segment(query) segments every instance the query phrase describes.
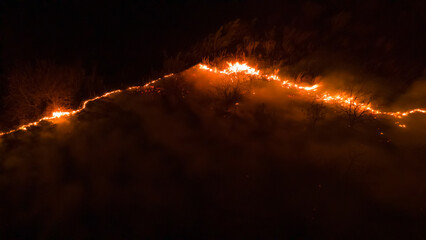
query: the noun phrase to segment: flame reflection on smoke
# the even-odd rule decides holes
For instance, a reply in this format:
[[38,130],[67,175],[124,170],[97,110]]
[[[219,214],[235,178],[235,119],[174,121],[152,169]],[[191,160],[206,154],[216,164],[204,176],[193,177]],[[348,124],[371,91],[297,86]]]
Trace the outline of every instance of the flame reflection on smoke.
[[[402,118],[414,113],[426,113],[426,110],[417,108],[403,112],[387,112],[372,108],[370,103],[357,102],[356,99],[345,93],[333,95],[326,91],[320,89],[321,84],[317,84],[310,86],[304,86],[288,80],[282,80],[278,75],[274,74],[269,75],[260,73],[261,71],[244,63],[237,62],[233,63],[227,62],[228,67],[222,70],[202,64],[198,64],[197,67],[202,70],[218,74],[230,75],[233,74],[241,74],[248,75],[265,79],[269,81],[274,81],[281,82],[281,86],[286,88],[299,90],[301,93],[312,94],[319,100],[329,103],[333,103],[345,106],[353,105],[362,111],[366,111],[376,115],[384,115],[398,118]],[[86,108],[88,103],[116,94],[126,90],[115,90],[87,100],[83,102],[80,108],[72,111],[62,111],[60,110],[53,112],[51,116],[44,117],[34,122],[22,125],[15,129],[4,132],[0,132],[0,136],[6,135],[12,133],[22,130],[27,130],[29,127],[36,126],[43,121],[48,121],[77,114]],[[150,86],[162,79],[170,77],[175,74],[171,73],[155,80],[149,82],[142,86],[135,86],[125,89],[129,91],[139,90]],[[407,126],[398,122],[397,126],[405,128]]]
[[[302,86],[288,80],[283,80],[278,76],[274,74],[270,75],[265,74],[261,74],[260,71],[254,68],[247,65],[247,63],[241,63],[238,62],[234,63],[228,63],[228,68],[223,70],[219,70],[216,68],[211,68],[206,65],[202,64],[198,65],[199,69],[221,74],[226,74],[228,75],[232,73],[246,74],[261,77],[259,78],[264,78],[270,81],[277,81],[282,82],[282,87],[290,88],[299,90],[303,91],[307,94],[311,94],[315,92],[316,99],[329,103],[335,103],[344,106],[348,106],[350,105],[355,106],[361,111],[367,111],[371,113],[371,114],[391,116],[397,118],[402,118],[414,113],[426,113],[426,110],[422,109],[414,109],[403,112],[387,112],[372,108],[370,103],[367,104],[362,102],[358,102],[355,98],[345,93],[334,95],[331,94],[326,91],[318,91],[321,84],[317,84],[310,86]],[[397,125],[404,128],[407,126],[403,124],[399,124]]]
[[[71,111],[61,111],[61,109],[59,109],[51,114],[51,116],[47,116],[40,119],[34,122],[28,123],[20,126],[15,129],[9,130],[11,131],[0,132],[0,137],[6,135],[19,131],[26,130],[31,127],[33,126],[37,126],[39,124],[44,121],[49,121],[65,117],[74,115],[80,112],[86,108],[88,103],[107,97],[124,91],[124,90],[114,90],[84,101],[81,105],[81,107],[75,110]],[[142,86],[135,86],[129,87],[125,90],[132,91],[139,90],[146,87],[150,86],[162,79],[170,77],[174,75],[173,73],[164,76],[161,78],[159,78],[149,82]]]

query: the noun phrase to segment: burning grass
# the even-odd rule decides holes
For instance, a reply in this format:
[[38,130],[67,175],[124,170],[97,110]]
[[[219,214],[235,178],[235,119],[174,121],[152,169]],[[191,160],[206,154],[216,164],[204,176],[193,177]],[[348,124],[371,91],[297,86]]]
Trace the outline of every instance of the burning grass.
[[[246,236],[233,230],[242,227],[250,229],[250,236],[257,233],[263,236],[272,229],[275,236],[354,236],[371,236],[369,225],[374,222],[376,237],[393,236],[407,230],[420,237],[419,217],[424,200],[412,186],[424,187],[421,168],[412,166],[422,165],[422,139],[407,146],[400,142],[410,134],[410,129],[397,129],[387,120],[370,120],[348,128],[343,114],[335,106],[347,106],[318,98],[323,93],[320,84],[316,88],[302,83],[283,82],[278,75],[268,75],[244,63],[227,64],[229,68],[223,70],[205,65],[198,65],[182,73],[169,75],[141,86],[109,92],[86,101],[77,110],[56,112],[32,125],[20,127],[31,131],[4,135],[0,144],[1,161],[0,204],[9,207],[1,212],[0,225],[5,229],[0,236],[46,236],[50,238],[93,236],[109,236],[115,232],[127,237],[122,228],[132,228],[130,235],[163,237],[181,234],[186,236],[225,235]],[[93,230],[87,218],[93,219],[101,230]],[[175,226],[164,232],[160,230],[165,223]],[[222,231],[208,232],[214,226],[221,226]],[[396,222],[399,226],[390,232],[388,226]],[[397,166],[408,163],[402,173]],[[267,226],[263,225],[270,217],[281,221],[269,221]],[[306,230],[294,230],[291,224]],[[377,210],[377,205],[387,206]],[[401,181],[395,181],[395,173]],[[56,124],[47,124],[54,119]],[[24,204],[25,199],[33,200]]]
[[[397,139],[403,139],[405,133],[385,121],[368,121],[351,128],[347,127],[341,113],[325,102],[312,100],[311,96],[303,93],[318,90],[281,87],[282,83],[245,72],[256,72],[246,65],[240,74],[216,74],[196,67],[149,84],[144,87],[133,87],[129,90],[111,92],[83,103],[80,111],[57,117],[70,119],[56,124],[42,124],[28,132],[15,133],[3,137],[0,146],[1,161],[0,204],[10,206],[1,213],[0,224],[5,229],[4,236],[17,235],[23,227],[28,229],[25,236],[46,236],[50,238],[93,236],[109,236],[117,232],[124,236],[151,236],[160,237],[183,235],[247,236],[236,229],[243,228],[251,229],[250,234],[282,236],[355,236],[371,236],[369,225],[374,222],[377,237],[393,236],[401,231],[410,231],[417,236],[421,235],[419,216],[423,216],[420,210],[424,202],[414,185],[423,187],[423,171],[415,165],[422,164],[420,152],[424,152],[420,142],[408,147],[400,144]],[[98,223],[99,229],[93,229],[87,217]],[[399,165],[409,163],[403,172],[397,170]],[[396,222],[399,226],[390,232],[388,226]],[[175,226],[162,231],[163,224]],[[24,208],[24,199],[32,199]],[[222,230],[209,232],[219,226]],[[122,230],[132,228],[131,233]],[[395,181],[395,173],[400,180]],[[378,209],[377,205],[387,207]],[[313,128],[311,121],[316,121]]]
[[[252,84],[253,78],[258,79],[281,82],[281,86],[285,88],[297,90],[299,94],[314,98],[317,101],[322,101],[326,103],[333,103],[339,105],[347,115],[350,128],[357,121],[367,114],[374,115],[381,115],[390,116],[396,118],[402,118],[414,113],[426,113],[425,109],[414,109],[402,112],[388,112],[379,110],[372,107],[370,100],[367,101],[361,97],[363,93],[359,91],[354,93],[352,89],[349,93],[344,92],[336,94],[332,94],[325,90],[319,90],[321,84],[316,84],[309,86],[299,84],[289,80],[283,80],[276,74],[264,74],[259,70],[250,66],[246,63],[236,62],[232,63],[227,61],[227,67],[221,70],[215,67],[210,67],[205,64],[197,64],[198,69],[220,75],[226,75],[225,79],[221,78],[224,83],[222,86],[217,87],[223,95],[226,108],[229,108],[229,103],[236,103],[239,98],[240,85],[248,81]],[[53,111],[51,116],[44,117],[34,122],[22,125],[15,129],[0,133],[0,136],[9,134],[21,130],[25,130],[29,127],[38,125],[42,121],[50,120],[79,113],[86,108],[86,104],[93,101],[107,97],[114,94],[122,92],[122,90],[115,90],[93,98],[83,102],[80,108],[72,111],[63,111],[57,110]],[[138,90],[142,88],[146,88],[160,80],[160,79],[152,81],[142,86],[129,87],[126,91]],[[407,127],[399,122],[395,123],[400,127]],[[173,73],[163,77],[166,78],[173,76]],[[255,94],[254,90],[248,90]]]

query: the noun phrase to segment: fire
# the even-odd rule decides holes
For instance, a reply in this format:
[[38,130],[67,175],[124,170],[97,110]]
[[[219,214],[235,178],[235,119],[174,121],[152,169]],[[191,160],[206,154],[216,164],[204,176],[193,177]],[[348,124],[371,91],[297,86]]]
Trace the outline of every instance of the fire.
[[[370,104],[366,104],[358,101],[352,97],[345,93],[333,95],[326,91],[320,90],[321,84],[317,84],[310,86],[306,86],[287,80],[282,80],[277,74],[262,74],[260,70],[250,66],[246,63],[237,62],[233,63],[227,62],[228,67],[222,70],[216,68],[212,68],[204,64],[198,64],[197,67],[202,70],[214,73],[227,75],[238,74],[243,74],[263,78],[269,81],[276,81],[281,83],[281,86],[290,89],[295,89],[307,94],[313,94],[317,99],[327,103],[335,103],[344,106],[352,105],[361,110],[370,112],[370,114],[391,116],[397,118],[402,118],[414,113],[426,113],[426,109],[414,109],[403,112],[387,112],[372,108]],[[134,91],[149,87],[155,83],[162,79],[169,78],[175,74],[171,73],[162,77],[149,82],[142,86],[133,86],[123,90],[120,89],[104,93],[104,94],[87,100],[82,103],[80,108],[70,111],[62,111],[60,108],[49,116],[44,117],[34,122],[28,123],[6,132],[0,132],[0,137],[6,135],[22,130],[26,130],[32,126],[36,126],[43,121],[50,121],[57,119],[74,115],[82,111],[86,108],[88,103],[113,95],[126,91]],[[397,121],[397,126],[404,128],[407,126],[398,122]]]
[[[356,101],[356,99],[345,93],[332,95],[328,92],[324,90],[318,91],[320,88],[320,84],[316,84],[311,86],[303,86],[288,80],[282,80],[278,75],[274,74],[270,75],[266,74],[261,74],[260,71],[255,68],[251,67],[245,63],[235,62],[237,63],[228,63],[228,68],[223,70],[219,70],[216,68],[211,68],[204,64],[198,64],[199,69],[204,70],[215,73],[230,75],[230,74],[234,73],[251,75],[266,79],[270,81],[277,81],[282,83],[281,87],[285,87],[291,89],[296,89],[304,92],[307,94],[311,94],[315,93],[316,98],[327,103],[335,103],[344,106],[350,106],[348,105],[356,106],[359,110],[363,111],[367,111],[372,114],[379,115],[384,115],[393,117],[398,118],[402,118],[414,113],[426,113],[426,109],[414,109],[403,112],[387,112],[372,108],[371,104],[367,104],[362,102]],[[397,125],[404,128],[407,126],[403,124],[399,124]]]
[[[11,131],[0,132],[0,137],[6,135],[19,131],[24,131],[31,127],[36,126],[42,122],[45,121],[50,121],[64,117],[71,116],[76,114],[82,111],[86,108],[88,103],[113,95],[123,92],[124,90],[117,89],[119,90],[115,90],[108,92],[104,93],[104,94],[84,101],[81,105],[81,107],[75,110],[69,111],[63,111],[59,109],[55,111],[49,116],[44,117],[34,122],[28,123],[20,126],[15,129],[9,130]],[[133,91],[142,89],[150,86],[162,79],[170,77],[174,75],[173,73],[169,74],[162,77],[149,82],[142,86],[135,86],[129,87],[125,90],[129,91]]]
[[228,69],[226,69],[222,72],[224,73],[230,75],[228,74],[235,73],[242,73],[250,75],[259,75],[259,70],[256,70],[256,69],[249,66],[245,63],[241,64],[238,62],[237,62],[233,64],[232,63],[228,63]]
[[228,68],[227,68],[223,70],[219,70],[216,68],[211,68],[206,65],[202,64],[198,65],[200,69],[206,70],[211,72],[229,75],[234,74],[240,73],[249,75],[253,75],[260,76],[260,71],[255,69],[255,68],[248,66],[247,63],[238,63],[240,62],[233,63],[229,63],[228,61]]
[[59,108],[58,111],[53,112],[52,115],[53,118],[59,118],[63,116],[67,116],[70,115],[70,112],[67,112],[61,111]]

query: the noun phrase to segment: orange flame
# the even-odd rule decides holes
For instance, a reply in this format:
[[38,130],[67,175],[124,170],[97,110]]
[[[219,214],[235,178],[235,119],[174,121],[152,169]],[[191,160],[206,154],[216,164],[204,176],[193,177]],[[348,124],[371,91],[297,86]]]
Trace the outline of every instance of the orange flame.
[[[33,126],[37,126],[39,124],[44,121],[50,121],[64,117],[74,115],[80,112],[86,108],[88,103],[107,97],[124,91],[119,89],[118,90],[114,90],[109,92],[104,93],[104,94],[84,101],[81,105],[81,107],[75,110],[71,111],[62,111],[59,109],[51,114],[51,116],[47,116],[40,119],[34,122],[28,123],[20,126],[15,129],[9,130],[11,131],[0,132],[0,137],[6,135],[22,130],[26,130],[31,127]],[[152,85],[160,80],[164,78],[168,78],[174,75],[173,73],[164,76],[155,80],[149,82],[142,86],[135,86],[129,87],[125,90],[130,91],[138,90],[144,88],[145,88]]]
[[[228,63],[228,68],[223,70],[219,70],[216,68],[211,68],[204,64],[199,64],[198,67],[203,70],[209,71],[215,73],[226,74],[239,73],[256,76],[266,79],[270,81],[282,81],[282,87],[291,88],[300,90],[304,91],[309,94],[312,92],[316,92],[319,88],[321,84],[317,84],[310,86],[302,86],[293,82],[287,80],[283,80],[278,76],[274,74],[270,75],[264,74],[259,73],[261,71],[247,65],[247,63],[238,63],[240,62],[232,63]],[[397,118],[402,118],[414,113],[426,113],[426,110],[417,108],[403,112],[387,112],[372,108],[370,104],[366,104],[362,102],[358,102],[352,97],[348,97],[348,94],[343,93],[343,94],[332,95],[326,91],[321,92],[316,94],[317,99],[321,100],[328,103],[332,102],[345,106],[351,105],[356,106],[363,111],[367,111],[373,114],[378,115],[384,115],[391,116]],[[404,128],[407,126],[403,124],[399,124],[397,125]]]
[[[321,84],[317,84],[310,86],[303,86],[287,80],[282,80],[278,75],[274,74],[269,75],[265,74],[261,74],[261,71],[244,63],[237,62],[233,63],[228,63],[227,69],[219,70],[216,68],[212,68],[204,64],[199,64],[197,65],[199,69],[215,73],[228,75],[235,74],[242,74],[256,76],[260,78],[264,78],[270,81],[275,81],[282,82],[281,87],[291,88],[303,91],[309,94],[311,93],[315,93],[317,98],[325,102],[333,102],[345,106],[352,104],[362,110],[366,110],[374,114],[391,116],[397,118],[402,118],[414,113],[426,113],[426,110],[417,108],[403,112],[387,112],[378,110],[371,107],[370,105],[355,101],[355,99],[351,97],[347,97],[347,94],[344,93],[340,95],[332,95],[325,91],[318,93]],[[0,137],[6,135],[22,130],[26,130],[32,126],[36,126],[43,121],[48,121],[74,115],[80,112],[86,108],[88,103],[116,94],[125,91],[120,89],[104,93],[104,94],[87,100],[83,102],[80,108],[72,111],[62,111],[60,110],[53,112],[51,116],[44,117],[34,122],[28,123],[6,132],[0,132]],[[133,86],[126,89],[128,91],[132,91],[142,89],[150,86],[162,79],[170,77],[175,74],[171,73],[155,80],[149,82],[142,86]],[[396,124],[400,127],[404,128],[407,126],[398,122]]]

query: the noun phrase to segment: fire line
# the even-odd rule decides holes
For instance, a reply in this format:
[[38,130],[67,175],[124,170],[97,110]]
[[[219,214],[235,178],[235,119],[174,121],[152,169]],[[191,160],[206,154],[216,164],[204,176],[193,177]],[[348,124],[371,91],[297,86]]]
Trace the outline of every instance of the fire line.
[[[320,100],[329,103],[335,103],[339,104],[343,106],[356,106],[360,110],[369,112],[376,115],[384,115],[393,117],[398,118],[402,118],[414,113],[426,113],[426,109],[421,109],[419,108],[410,110],[403,112],[390,112],[378,110],[373,108],[370,103],[366,104],[366,103],[356,101],[355,97],[348,97],[346,93],[341,94],[333,95],[325,91],[318,91],[320,88],[320,84],[316,84],[311,86],[303,86],[299,84],[294,83],[287,80],[282,80],[278,75],[274,74],[269,75],[265,74],[261,74],[260,71],[250,66],[245,63],[238,63],[240,62],[232,63],[227,62],[228,68],[223,70],[219,70],[216,68],[212,68],[204,64],[198,64],[199,69],[215,73],[228,75],[237,73],[242,74],[251,75],[266,79],[272,81],[277,81],[282,83],[282,87],[290,88],[295,89],[309,93],[316,93],[317,100]],[[406,127],[406,125],[402,124],[398,124],[399,127]]]
[[[303,91],[309,94],[315,93],[316,99],[328,103],[336,103],[342,106],[356,106],[359,110],[366,111],[376,115],[384,115],[398,118],[402,118],[414,113],[426,113],[426,110],[418,108],[402,112],[388,112],[375,109],[370,104],[366,104],[362,102],[357,102],[354,97],[348,97],[345,93],[334,95],[331,94],[326,91],[320,91],[320,84],[316,84],[311,86],[303,86],[300,84],[295,83],[288,80],[282,80],[278,75],[274,74],[269,75],[260,73],[261,71],[243,62],[242,63],[238,62],[232,63],[228,62],[228,67],[222,70],[210,67],[204,64],[200,64],[196,65],[199,69],[218,74],[230,75],[233,74],[243,74],[267,79],[269,81],[274,81],[281,82],[281,86],[290,89],[296,89],[300,91]],[[53,112],[51,116],[44,117],[34,122],[28,123],[11,130],[3,132],[0,132],[0,137],[6,135],[22,130],[24,131],[33,126],[36,126],[43,121],[48,121],[74,115],[82,111],[86,108],[88,103],[125,91],[132,91],[148,87],[161,80],[162,79],[169,78],[175,74],[171,73],[155,80],[149,82],[141,86],[133,86],[123,90],[114,90],[84,101],[78,109],[71,111],[62,111],[60,110]],[[398,127],[406,127],[406,125],[397,123]]]
[[171,73],[155,80],[149,82],[142,86],[136,86],[128,87],[128,88],[124,90],[120,90],[120,89],[107,92],[102,95],[86,100],[81,104],[81,107],[75,110],[71,111],[61,111],[60,109],[57,111],[53,112],[51,116],[47,116],[40,119],[34,122],[28,123],[11,130],[3,132],[0,132],[0,137],[6,135],[16,132],[21,130],[24,131],[33,126],[37,126],[39,124],[44,121],[48,121],[61,118],[62,117],[71,116],[76,114],[82,111],[86,108],[88,103],[119,93],[120,93],[126,90],[128,91],[132,91],[148,87],[162,79],[170,77],[174,75],[175,74]]

